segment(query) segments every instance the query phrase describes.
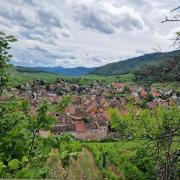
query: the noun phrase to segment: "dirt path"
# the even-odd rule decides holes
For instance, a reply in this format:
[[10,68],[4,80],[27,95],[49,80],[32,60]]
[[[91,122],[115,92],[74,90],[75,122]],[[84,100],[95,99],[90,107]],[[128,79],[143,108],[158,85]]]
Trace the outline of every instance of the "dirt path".
[[96,165],[94,158],[91,152],[86,148],[82,148],[82,152],[79,153],[76,158],[72,157],[70,157],[69,163],[69,167],[63,168],[62,163],[60,159],[59,153],[58,149],[53,148],[51,152],[52,156],[48,158],[46,163],[45,166],[45,167],[49,169],[49,172],[47,178],[51,179],[66,180],[101,180],[101,174],[97,166]]
[[64,180],[64,176],[65,177],[67,173],[63,167],[62,168],[62,164],[60,158],[58,149],[54,148],[53,148],[51,152],[51,154],[53,154],[52,156],[48,158],[46,163],[45,166],[45,167],[49,169],[48,178],[58,179],[60,180]]
[[95,163],[95,162],[94,158],[92,154],[88,149],[84,148],[82,148],[82,152],[78,155],[77,160],[71,159],[70,165],[69,167],[68,180],[101,180],[101,174]]

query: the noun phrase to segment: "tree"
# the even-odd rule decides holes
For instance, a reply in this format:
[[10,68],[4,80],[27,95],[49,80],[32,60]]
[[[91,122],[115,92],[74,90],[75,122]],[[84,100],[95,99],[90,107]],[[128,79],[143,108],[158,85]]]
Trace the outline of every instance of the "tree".
[[170,22],[176,22],[180,21],[180,14],[174,14],[176,11],[180,9],[180,6],[179,6],[175,8],[170,11],[170,13],[173,13],[172,17],[165,16],[165,20],[161,21],[161,23]]
[[[128,140],[130,135],[134,140],[144,140],[145,142],[141,148],[141,149],[145,149],[146,154],[154,161],[155,166],[155,170],[157,179],[161,179],[165,180],[176,179],[177,175],[177,163],[178,151],[176,148],[176,142],[179,132],[180,112],[178,107],[158,107],[154,109],[150,110],[146,109],[137,112],[133,106],[130,106],[127,114],[123,116],[119,114],[119,119],[116,110],[112,114],[112,125],[119,133],[123,133],[124,137]],[[144,158],[144,155],[140,158]],[[125,126],[120,126],[125,124]]]
[[71,96],[67,95],[68,96],[64,96],[60,102],[56,105],[55,109],[61,113],[64,113],[66,107],[67,109],[68,106],[71,102]]
[[0,94],[2,94],[4,89],[6,88],[8,81],[8,73],[6,73],[6,69],[8,66],[8,64],[12,56],[8,54],[8,50],[10,49],[10,44],[11,42],[15,42],[16,40],[15,36],[8,35],[4,34],[6,33],[0,32]]
[[[170,11],[170,17],[166,16],[165,15],[165,19],[162,21],[161,22],[161,23],[172,22],[180,22],[180,13],[175,13],[180,10],[180,6],[179,6],[175,8]],[[176,36],[174,40],[173,38],[174,42],[173,45],[179,45],[180,43],[180,32],[176,32]]]
[[[51,124],[53,124],[53,119],[48,114],[48,104],[44,101],[39,107],[36,116],[32,116],[29,112],[30,106],[27,100],[23,100],[21,101],[15,98],[9,98],[4,101],[0,101],[0,178],[11,177],[16,177],[16,174],[21,172],[22,173],[20,177],[27,177],[22,175],[25,170],[32,169],[38,167],[39,171],[40,171],[42,160],[46,160],[47,157],[52,147],[51,143],[52,139],[46,139],[39,137],[38,132],[40,130],[46,130],[50,129]],[[43,176],[38,176],[41,178]],[[37,171],[34,173],[37,174]]]
[[180,80],[180,54],[179,56],[173,57],[167,57],[163,56],[167,59],[155,65],[149,65],[145,67],[143,67],[137,71],[135,73],[136,81],[140,82],[146,86],[148,85],[149,86],[153,83],[157,82],[165,84],[163,83],[168,82],[179,82]]
[[29,125],[28,129],[30,130],[31,136],[31,142],[29,148],[30,146],[28,153],[28,158],[32,158],[33,148],[34,150],[35,144],[35,140],[38,136],[39,129],[40,130],[49,130],[51,125],[53,124],[54,120],[54,118],[53,118],[47,114],[48,110],[48,105],[46,101],[44,101],[39,107],[37,111],[37,115],[34,117],[33,117],[29,123]]

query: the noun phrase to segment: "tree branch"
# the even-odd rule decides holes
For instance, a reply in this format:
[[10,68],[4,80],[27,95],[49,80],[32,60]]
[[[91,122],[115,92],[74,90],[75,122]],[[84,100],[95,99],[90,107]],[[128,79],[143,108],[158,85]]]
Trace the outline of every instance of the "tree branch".
[[179,9],[180,9],[180,6],[177,7],[171,10],[171,12],[173,12]]

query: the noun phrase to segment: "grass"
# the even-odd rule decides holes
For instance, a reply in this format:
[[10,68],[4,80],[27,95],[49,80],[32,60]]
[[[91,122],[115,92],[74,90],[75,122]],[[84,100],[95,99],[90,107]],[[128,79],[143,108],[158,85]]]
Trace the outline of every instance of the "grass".
[[44,80],[46,82],[53,82],[57,78],[61,77],[59,75],[48,73],[41,72],[37,73],[19,72],[17,71],[15,67],[10,67],[8,70],[9,75],[10,73],[11,79],[11,85],[15,86],[15,85],[27,83],[33,80],[38,79]]
[[[86,147],[93,154],[95,161],[97,165],[101,171],[103,177],[110,179],[119,179],[119,176],[124,177],[128,179],[144,179],[140,176],[144,176],[143,172],[137,167],[133,160],[136,155],[136,154],[138,147],[142,142],[136,141],[122,142],[124,141],[118,142],[83,142],[78,141],[74,142],[68,143],[63,143],[60,148],[60,152],[64,150],[69,150],[69,152],[81,152],[82,147]],[[83,171],[88,174],[90,173],[85,171]],[[86,167],[86,164],[82,166]],[[80,162],[83,164],[84,161]]]
[[128,74],[120,75],[108,76],[92,75],[89,74],[89,75],[82,76],[77,78],[80,84],[91,84],[95,81],[94,80],[98,81],[98,82],[106,85],[108,84],[116,81],[121,82],[128,82],[133,83],[135,79],[135,78],[134,74]]
[[86,148],[82,148],[82,150],[78,155],[77,159],[71,159],[69,164],[68,179],[85,179],[100,180],[101,174],[97,166],[96,166],[94,158],[91,152],[89,152]]
[[10,73],[11,77],[11,85],[13,86],[21,84],[24,84],[36,79],[40,79],[43,80],[48,83],[55,81],[57,78],[61,78],[73,83],[77,83],[81,85],[88,85],[93,84],[94,80],[95,80],[102,84],[106,85],[112,82],[117,81],[124,82],[128,82],[133,83],[133,82],[135,78],[133,74],[128,74],[112,76],[108,76],[90,75],[86,75],[79,77],[66,77],[55,74],[43,72],[21,72],[17,71],[16,67],[9,67],[8,69],[8,73]]

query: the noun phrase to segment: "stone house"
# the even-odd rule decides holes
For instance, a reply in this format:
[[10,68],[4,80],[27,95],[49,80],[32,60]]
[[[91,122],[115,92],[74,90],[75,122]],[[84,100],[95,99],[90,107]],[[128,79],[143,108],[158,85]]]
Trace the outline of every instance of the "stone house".
[[70,106],[65,109],[65,113],[62,117],[58,116],[58,121],[54,127],[52,128],[52,132],[57,135],[65,133],[69,133],[73,135],[77,138],[84,140],[96,140],[105,138],[107,135],[108,130],[109,118],[108,114],[103,106],[106,102],[107,101],[102,98],[97,98],[97,96],[86,96],[79,97],[81,96],[76,96],[72,98],[72,102]]

